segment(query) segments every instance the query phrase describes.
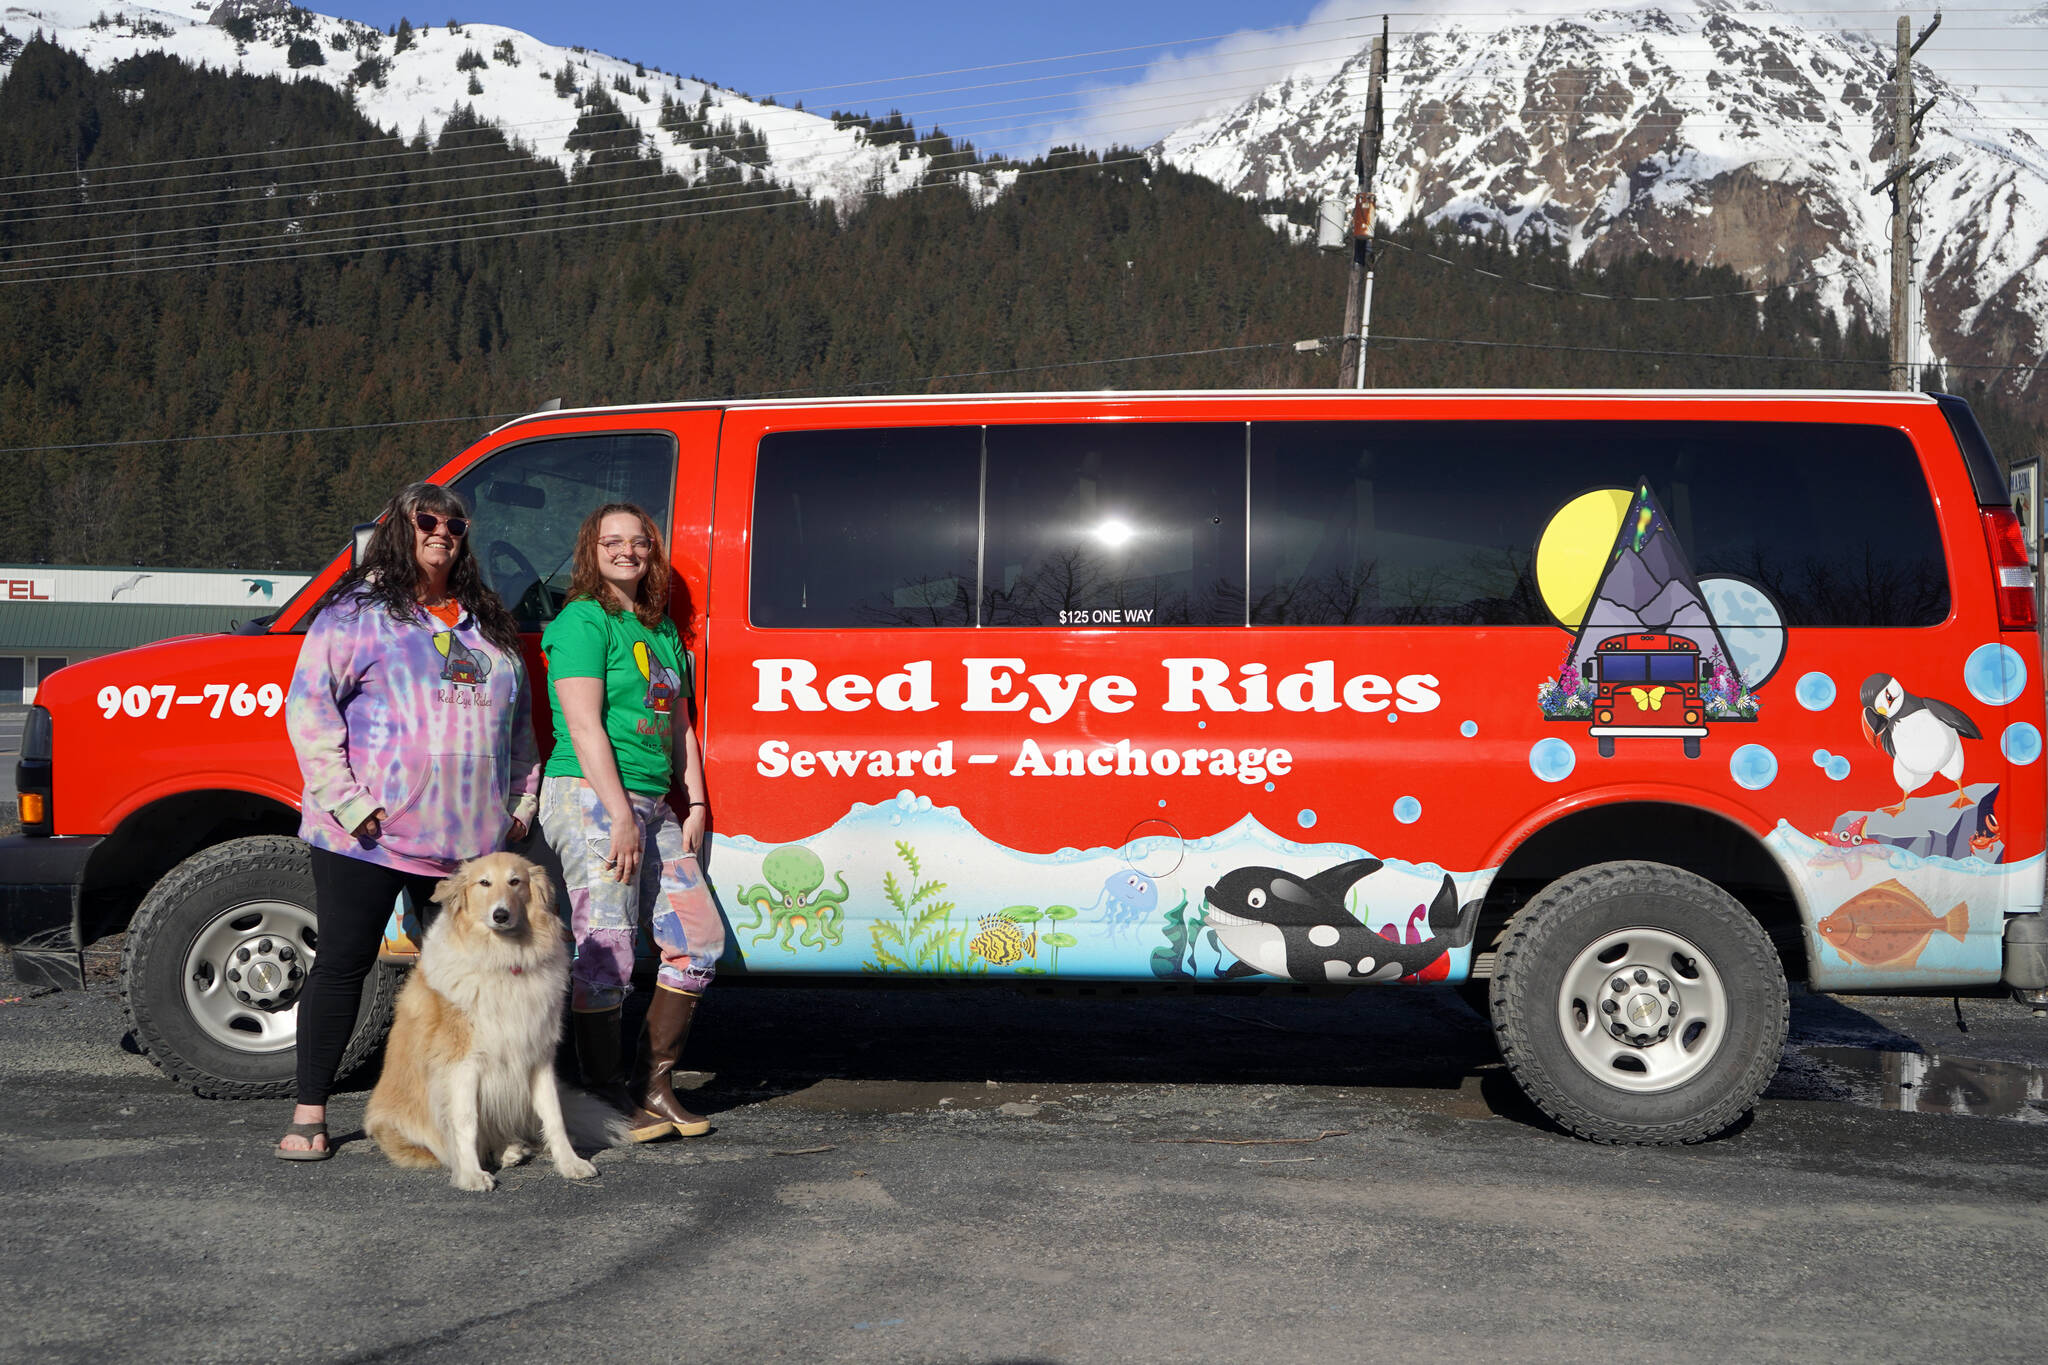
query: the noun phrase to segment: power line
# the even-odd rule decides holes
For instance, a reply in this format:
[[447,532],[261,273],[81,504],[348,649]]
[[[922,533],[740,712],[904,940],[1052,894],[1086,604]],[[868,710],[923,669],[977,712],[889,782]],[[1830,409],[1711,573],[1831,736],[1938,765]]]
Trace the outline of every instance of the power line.
[[[163,264],[127,269],[77,273],[37,278],[0,279],[0,285],[66,283],[128,275],[206,268],[224,264],[243,264],[281,260],[299,261],[365,252],[399,250],[552,234],[601,226],[626,226],[798,206],[812,206],[812,201],[792,192],[792,198],[778,203],[627,217],[609,217],[600,221],[440,238],[424,241],[402,242],[303,253],[285,248],[270,249],[267,254],[185,264]],[[1013,178],[1095,169],[1147,161],[1143,156],[1082,161],[1070,165],[1014,171]],[[904,194],[935,188],[959,188],[953,180],[905,186]]]
[[1681,296],[1611,294],[1568,286],[1554,286],[1512,277],[1404,244],[1389,238],[1377,238],[1374,245],[1392,247],[1405,253],[1425,257],[1449,267],[1465,270],[1503,283],[1516,285],[1559,296],[1642,303],[1657,303],[1711,301],[1735,298],[1767,296],[1780,290],[1801,288],[1821,280],[1833,278],[1860,268],[1860,263],[1846,264],[1833,270],[1813,273],[1800,278],[1758,288]]
[[[392,134],[373,138],[340,141],[299,147],[285,147],[151,161],[114,163],[84,169],[91,170],[129,170],[204,163],[250,157],[272,157],[376,145],[389,142],[406,143],[409,139],[405,135]],[[757,98],[701,81],[692,81],[706,91],[727,95],[762,110],[774,109],[824,120],[829,116],[764,102],[789,94],[801,94],[816,90],[860,88],[873,84],[928,77],[885,78],[880,82],[859,82],[770,93]],[[1122,48],[1098,50],[957,69],[945,72],[926,73],[930,77],[1050,63],[1179,45],[1183,42],[1198,42],[1210,39],[1197,38]],[[941,91],[921,91],[891,99],[913,98],[935,93],[957,93],[996,88],[1039,81],[1075,78],[1119,70],[1140,69],[1136,66],[1124,67],[1105,67],[1087,71],[1060,73],[1049,77],[1032,77],[1027,80],[989,82]],[[454,130],[460,134],[482,134],[538,127],[554,127],[577,122],[579,117],[539,120],[515,124],[491,124],[479,129]],[[60,178],[79,174],[74,169],[0,175],[0,185],[24,179]],[[1273,44],[1254,49],[1258,51],[1275,51],[1304,46],[1319,46],[1334,39],[1326,38],[1295,44]],[[227,171],[209,171],[183,176],[151,178],[155,184],[168,179],[200,178],[231,173]],[[1302,27],[1359,23],[1364,21],[1355,18],[1322,21]],[[60,186],[49,190],[0,191],[0,193],[41,193],[62,192],[70,186]],[[1275,26],[1250,32],[1293,32],[1297,26]],[[380,155],[376,159],[414,155],[408,149]],[[678,87],[688,78],[675,76]],[[712,107],[726,108],[722,101]],[[1232,35],[1210,35],[1211,39]],[[659,80],[653,80],[658,87],[664,83]]]
[[[710,404],[878,388],[892,384],[915,385],[952,380],[1001,377],[1092,367],[1265,351],[1316,349],[1347,340],[1342,335],[1202,348],[1012,367],[949,372],[910,377],[758,391],[711,398],[678,399],[674,402]],[[1537,350],[1666,358],[1805,364],[1827,364],[1889,368],[1890,360],[1719,352],[1704,352],[1374,333],[1374,341],[1495,349]],[[512,412],[451,417],[175,437],[0,448],[0,454],[48,453],[210,441],[340,433],[437,424],[498,422],[532,413]],[[2013,365],[1923,362],[1922,368],[2009,372],[2040,369],[2048,362]]]

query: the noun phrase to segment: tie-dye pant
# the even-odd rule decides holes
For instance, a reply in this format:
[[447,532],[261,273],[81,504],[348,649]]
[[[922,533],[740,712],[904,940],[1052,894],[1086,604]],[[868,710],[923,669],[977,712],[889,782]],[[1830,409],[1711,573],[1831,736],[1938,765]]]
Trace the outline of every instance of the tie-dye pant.
[[695,855],[685,848],[680,824],[663,798],[628,792],[642,835],[641,871],[637,885],[618,882],[605,865],[611,842],[611,820],[596,792],[581,778],[551,775],[543,782],[539,815],[543,836],[562,877],[575,949],[572,1009],[598,1012],[618,1006],[630,992],[638,925],[643,910],[650,913],[652,937],[660,959],[657,984],[671,990],[700,995],[709,985],[725,943],[725,929]]

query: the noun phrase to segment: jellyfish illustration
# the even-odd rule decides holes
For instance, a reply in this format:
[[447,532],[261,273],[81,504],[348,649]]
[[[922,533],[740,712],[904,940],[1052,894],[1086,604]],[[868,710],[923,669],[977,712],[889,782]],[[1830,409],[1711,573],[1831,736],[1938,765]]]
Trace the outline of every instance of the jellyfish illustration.
[[1158,903],[1158,885],[1150,876],[1131,870],[1113,873],[1105,882],[1103,890],[1090,909],[1105,908],[1104,922],[1112,938],[1125,929],[1133,929],[1150,917]]

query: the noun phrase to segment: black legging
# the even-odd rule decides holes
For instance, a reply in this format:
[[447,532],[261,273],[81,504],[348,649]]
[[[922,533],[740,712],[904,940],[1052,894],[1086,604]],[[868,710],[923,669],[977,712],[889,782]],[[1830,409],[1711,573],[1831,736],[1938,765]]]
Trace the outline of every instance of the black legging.
[[383,931],[401,889],[409,889],[423,923],[432,910],[430,899],[438,878],[404,872],[315,847],[311,851],[318,949],[297,1009],[297,1103],[324,1106],[359,1013],[364,981],[376,964]]

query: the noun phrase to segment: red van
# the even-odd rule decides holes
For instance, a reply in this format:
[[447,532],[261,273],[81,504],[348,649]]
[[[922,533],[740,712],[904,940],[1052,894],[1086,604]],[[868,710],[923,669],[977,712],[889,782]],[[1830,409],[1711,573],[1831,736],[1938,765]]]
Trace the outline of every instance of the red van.
[[[2032,574],[1997,461],[1961,400],[1875,393],[1197,392],[684,404],[540,413],[495,430],[434,475],[467,498],[484,572],[534,636],[561,606],[577,524],[597,504],[630,499],[664,519],[696,673],[714,831],[708,869],[731,930],[731,972],[816,977],[1279,984],[1298,989],[1438,979],[1483,992],[1507,1060],[1534,1100],[1572,1131],[1606,1142],[1689,1142],[1720,1131],[1752,1105],[1779,1063],[1790,976],[1827,991],[2044,989],[2042,707]],[[300,782],[279,711],[309,606],[346,563],[345,553],[275,618],[239,635],[176,640],[64,669],[44,685],[19,764],[25,835],[0,845],[0,930],[24,979],[76,983],[82,945],[126,925],[125,987],[137,1040],[164,1071],[205,1095],[281,1095],[291,1078],[295,982],[257,995],[226,980],[241,952],[316,954],[305,853],[292,838]],[[368,1051],[389,1008],[388,974],[369,987],[352,1056]]]

